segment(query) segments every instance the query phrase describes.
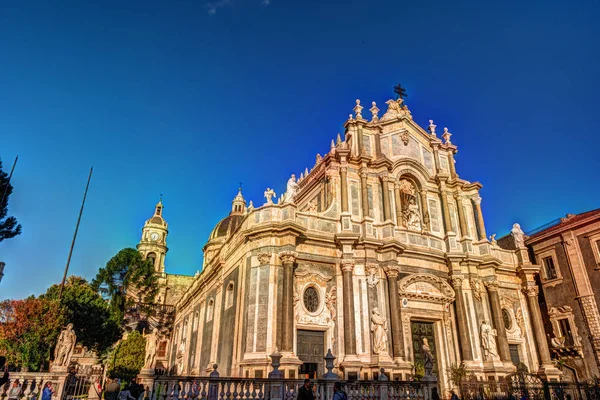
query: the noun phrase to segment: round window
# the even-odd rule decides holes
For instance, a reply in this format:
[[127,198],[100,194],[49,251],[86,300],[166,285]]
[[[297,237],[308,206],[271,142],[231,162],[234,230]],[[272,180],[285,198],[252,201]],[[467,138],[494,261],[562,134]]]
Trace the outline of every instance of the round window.
[[512,326],[512,319],[510,313],[505,309],[503,309],[502,312],[504,325],[507,330],[510,330]]
[[305,308],[310,312],[315,312],[318,310],[319,302],[319,295],[317,290],[314,286],[310,286],[305,289],[303,299]]

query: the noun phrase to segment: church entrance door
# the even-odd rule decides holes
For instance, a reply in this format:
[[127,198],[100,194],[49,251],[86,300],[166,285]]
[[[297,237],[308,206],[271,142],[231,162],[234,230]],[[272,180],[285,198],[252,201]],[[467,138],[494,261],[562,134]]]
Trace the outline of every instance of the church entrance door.
[[325,340],[324,331],[297,330],[297,356],[303,363],[300,368],[300,377],[315,379],[321,376],[324,372]]
[[434,324],[430,322],[411,321],[411,329],[413,349],[413,354],[415,362],[415,366],[417,369],[416,373],[424,373],[423,358],[423,352],[422,348],[423,344],[423,339],[427,339],[428,344],[434,357],[434,363],[432,371],[437,373],[437,359],[436,344],[434,332]]

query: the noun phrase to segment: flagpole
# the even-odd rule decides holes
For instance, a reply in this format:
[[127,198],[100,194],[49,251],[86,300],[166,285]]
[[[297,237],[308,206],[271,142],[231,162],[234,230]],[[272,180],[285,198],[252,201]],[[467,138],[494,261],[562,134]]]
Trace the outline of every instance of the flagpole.
[[60,300],[61,298],[66,279],[71,259],[72,254],[76,239],[85,203],[90,182],[92,175],[93,169],[93,165],[90,170],[82,202],[77,222],[67,261],[59,292],[58,299]]
[[3,193],[2,198],[0,202],[0,206],[3,204],[6,197],[12,176],[18,160],[18,155],[17,155],[14,162],[10,173],[8,177],[8,180],[5,186]]

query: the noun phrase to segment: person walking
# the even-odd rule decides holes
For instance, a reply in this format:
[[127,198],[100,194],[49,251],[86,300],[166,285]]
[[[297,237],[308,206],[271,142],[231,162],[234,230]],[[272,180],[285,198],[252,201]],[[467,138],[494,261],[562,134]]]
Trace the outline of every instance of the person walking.
[[51,382],[47,382],[44,386],[44,387],[42,391],[42,400],[52,400],[52,397],[55,392],[52,386],[52,384]]
[[342,390],[341,381],[340,383],[339,381],[334,383],[334,389],[333,400],[347,400],[347,394]]
[[16,379],[12,384],[8,392],[8,400],[18,400],[22,390],[20,383],[18,379]]
[[299,389],[298,393],[297,400],[315,400],[314,394],[312,390],[312,385],[310,379],[305,379],[303,386]]
[[108,379],[106,385],[104,397],[105,400],[117,400],[120,389],[119,385],[116,381],[112,379]]

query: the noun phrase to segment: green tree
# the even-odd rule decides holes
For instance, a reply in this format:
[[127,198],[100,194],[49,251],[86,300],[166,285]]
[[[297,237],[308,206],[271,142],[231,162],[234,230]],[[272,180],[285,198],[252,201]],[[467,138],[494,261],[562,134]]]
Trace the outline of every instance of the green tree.
[[31,297],[23,300],[6,300],[0,303],[0,354],[6,355],[8,362],[26,370],[39,371],[40,367],[48,362],[51,349],[55,346],[57,338],[65,322],[63,311],[58,302],[46,299],[38,299]]
[[112,377],[117,377],[129,381],[135,377],[140,371],[144,364],[146,340],[140,332],[136,331],[132,331],[124,341],[118,344],[113,356],[109,361],[108,375]]
[[[83,277],[70,276],[65,285],[60,303],[62,307],[67,323],[73,323],[78,342],[100,354],[108,350],[121,337],[120,322],[112,316],[109,304]],[[39,297],[57,301],[60,285],[52,285],[45,294]]]
[[111,311],[114,318],[119,321],[123,321],[126,308],[136,302],[148,304],[152,303],[159,289],[158,278],[151,261],[143,259],[141,255],[136,249],[126,247],[109,260],[105,267],[100,269],[92,283],[92,287],[110,300]]
[[18,223],[16,218],[12,216],[8,217],[8,200],[13,190],[13,186],[9,182],[9,178],[8,173],[4,172],[2,168],[2,162],[0,159],[0,242],[6,239],[13,238],[21,233],[21,225]]

